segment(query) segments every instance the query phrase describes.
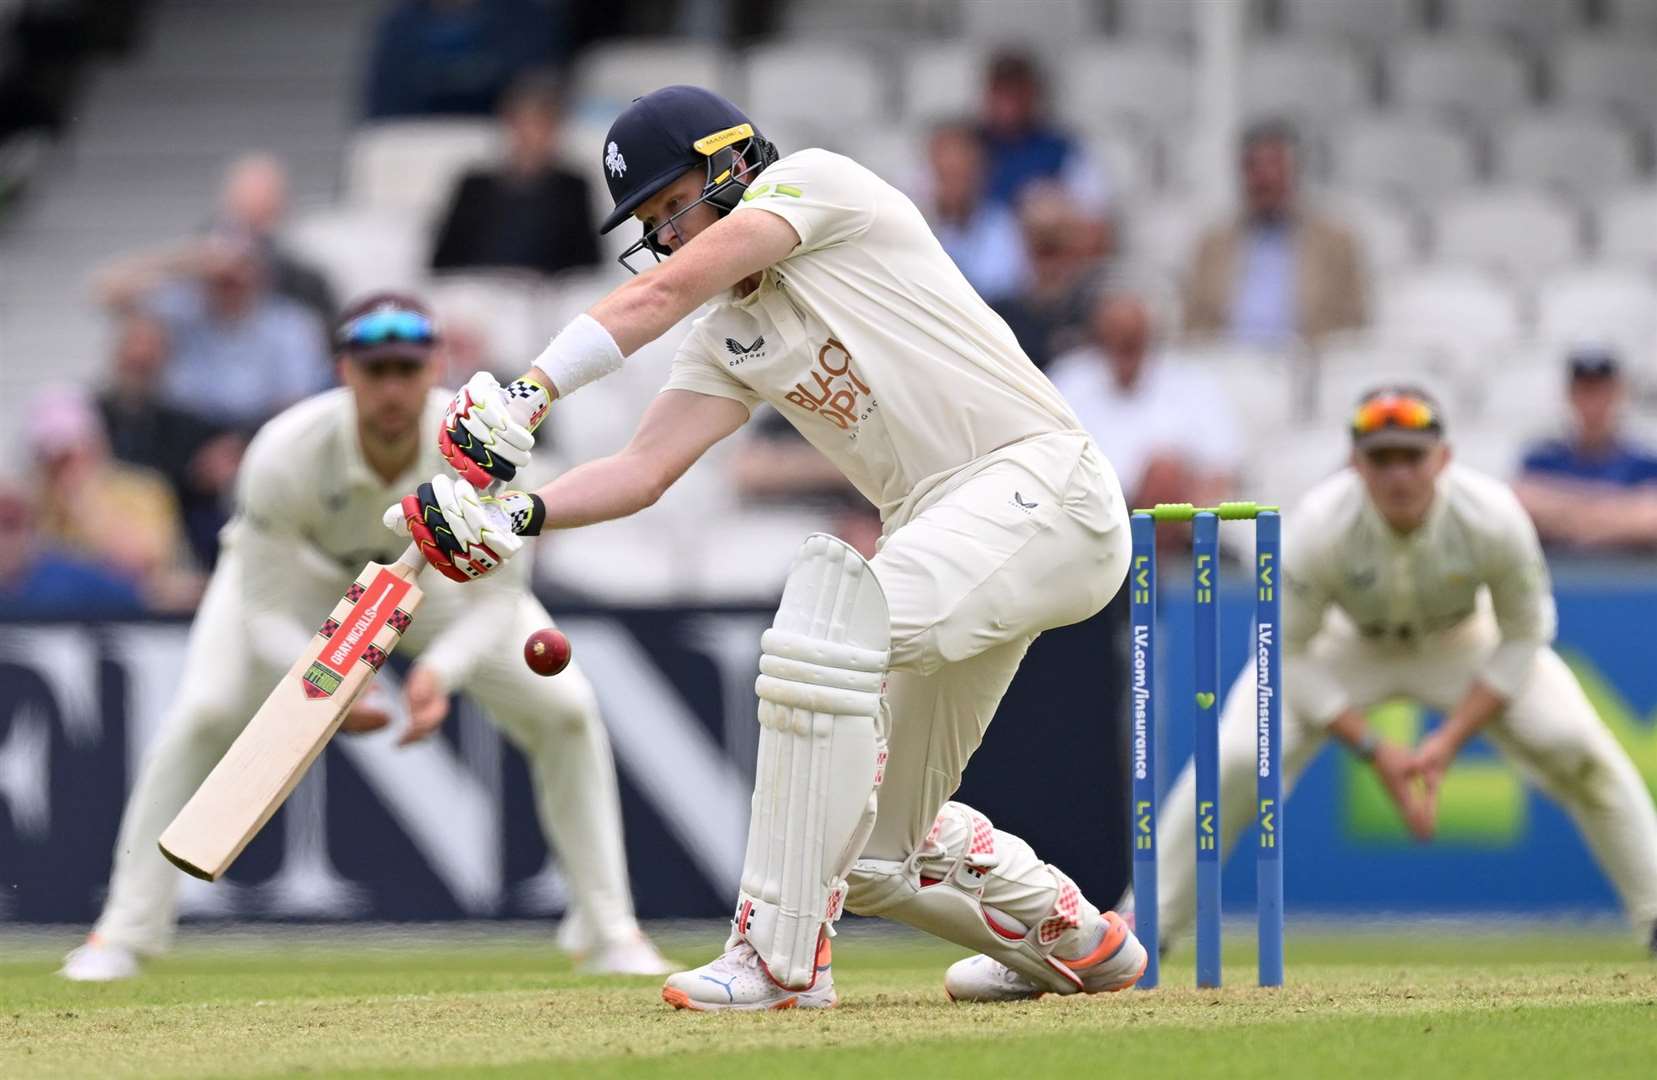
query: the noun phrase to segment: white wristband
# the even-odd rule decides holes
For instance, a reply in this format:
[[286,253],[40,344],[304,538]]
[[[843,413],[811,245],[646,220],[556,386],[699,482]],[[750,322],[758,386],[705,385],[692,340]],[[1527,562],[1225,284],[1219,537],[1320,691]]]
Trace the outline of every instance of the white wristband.
[[560,398],[567,396],[582,386],[619,369],[625,357],[609,331],[590,315],[582,313],[555,336],[533,364],[549,377]]

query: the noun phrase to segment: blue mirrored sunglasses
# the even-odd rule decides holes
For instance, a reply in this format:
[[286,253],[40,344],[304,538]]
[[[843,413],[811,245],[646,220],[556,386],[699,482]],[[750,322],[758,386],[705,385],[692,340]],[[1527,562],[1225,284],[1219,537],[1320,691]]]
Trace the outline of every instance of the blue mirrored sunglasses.
[[436,339],[435,327],[430,319],[417,312],[392,308],[372,311],[359,317],[342,327],[337,336],[337,346],[341,348],[358,348],[390,343],[403,343],[421,345],[432,345]]

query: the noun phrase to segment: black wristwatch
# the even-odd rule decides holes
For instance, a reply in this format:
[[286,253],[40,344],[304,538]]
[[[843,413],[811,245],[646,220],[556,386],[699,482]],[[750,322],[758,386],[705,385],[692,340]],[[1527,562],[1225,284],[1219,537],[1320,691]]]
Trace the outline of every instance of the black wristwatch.
[[1349,748],[1352,754],[1359,760],[1365,763],[1372,763],[1375,757],[1381,741],[1374,731],[1366,729],[1356,743],[1352,744]]

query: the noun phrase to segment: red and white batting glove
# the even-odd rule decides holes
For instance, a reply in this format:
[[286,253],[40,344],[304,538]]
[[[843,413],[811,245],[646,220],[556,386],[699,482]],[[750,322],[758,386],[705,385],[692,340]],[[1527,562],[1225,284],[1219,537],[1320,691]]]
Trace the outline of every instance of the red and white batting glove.
[[490,574],[524,546],[523,536],[538,535],[545,518],[545,506],[537,495],[512,490],[497,496],[480,495],[467,481],[440,474],[385,512],[384,523],[396,534],[412,538],[431,565],[451,580],[466,582]]
[[452,469],[475,488],[482,490],[494,482],[510,482],[520,468],[528,464],[535,440],[533,434],[550,405],[550,397],[544,388],[532,381],[520,378],[503,388],[489,372],[477,372],[448,405],[438,436],[439,450]]

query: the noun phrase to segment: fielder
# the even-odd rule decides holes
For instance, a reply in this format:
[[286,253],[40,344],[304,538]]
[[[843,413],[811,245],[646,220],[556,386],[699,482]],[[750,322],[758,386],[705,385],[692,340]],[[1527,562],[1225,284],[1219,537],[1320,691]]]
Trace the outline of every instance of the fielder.
[[[1284,699],[1281,758],[1285,781],[1291,785],[1331,735],[1369,763],[1418,840],[1432,838],[1439,785],[1459,750],[1481,733],[1519,770],[1568,811],[1616,889],[1641,938],[1657,953],[1657,809],[1635,766],[1598,717],[1568,668],[1551,646],[1556,626],[1549,579],[1534,527],[1510,489],[1489,477],[1451,463],[1438,406],[1419,389],[1400,387],[1374,391],[1359,404],[1352,423],[1352,466],[1320,484],[1285,518]],[[1189,931],[1194,915],[1194,777],[1189,763],[1165,799],[1158,827],[1159,917],[1165,942]],[[1237,677],[1226,698],[1220,723],[1222,851],[1227,851],[1253,813],[1256,743],[1254,665]],[[1394,698],[1411,699],[1445,714],[1445,721],[1414,750],[1387,744],[1366,726],[1366,710]]]
[[[62,974],[74,980],[108,980],[138,974],[139,958],[164,951],[174,931],[179,873],[157,850],[157,837],[244,727],[364,562],[396,555],[379,519],[387,500],[442,464],[434,443],[449,393],[432,389],[435,333],[428,312],[414,299],[384,293],[360,301],[345,314],[335,338],[341,388],[308,399],[271,420],[251,443],[239,474],[238,512],[224,534],[224,550],[192,626],[178,697],[129,797],[118,840],[108,900],[87,944],[68,955]],[[426,581],[426,599],[404,640],[415,661],[405,680],[410,721],[403,743],[428,736],[442,724],[452,690],[470,692],[529,758],[541,824],[564,868],[574,900],[563,941],[597,972],[649,974],[670,970],[634,920],[623,849],[614,765],[592,688],[574,665],[552,680],[533,675],[520,657],[523,638],[552,621],[518,575],[466,593],[448,581]],[[342,726],[359,731],[385,725],[390,713],[369,691]]]
[[[842,909],[896,919],[975,951],[948,971],[945,988],[955,999],[1000,1000],[1122,989],[1138,979],[1147,956],[1122,919],[1091,904],[1066,875],[970,807],[948,800],[1030,643],[1043,630],[1084,619],[1102,608],[1123,581],[1131,544],[1118,480],[1070,410],[956,268],[909,199],[849,158],[812,148],[782,158],[731,103],[696,87],[667,87],[637,100],[613,125],[602,153],[615,206],[605,230],[636,216],[645,233],[624,258],[649,250],[662,263],[615,290],[557,335],[526,376],[506,388],[475,378],[452,405],[443,448],[460,481],[440,475],[388,512],[388,524],[417,539],[437,569],[463,579],[492,572],[542,525],[566,529],[631,514],[648,506],[709,447],[738,429],[762,400],[784,414],[880,510],[885,528],[872,563],[833,537],[809,537],[796,560],[775,622],[761,640],[759,761],[743,878],[725,953],[707,965],[669,977],[662,994],[674,1007],[700,1010],[823,1007],[835,1004],[828,938]],[[679,350],[666,384],[621,453],[577,467],[537,492],[480,499],[475,489],[514,473],[498,456],[527,448],[534,422],[550,404],[620,366],[624,357],[711,301]]]

